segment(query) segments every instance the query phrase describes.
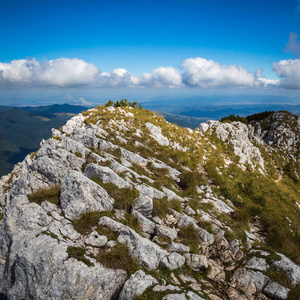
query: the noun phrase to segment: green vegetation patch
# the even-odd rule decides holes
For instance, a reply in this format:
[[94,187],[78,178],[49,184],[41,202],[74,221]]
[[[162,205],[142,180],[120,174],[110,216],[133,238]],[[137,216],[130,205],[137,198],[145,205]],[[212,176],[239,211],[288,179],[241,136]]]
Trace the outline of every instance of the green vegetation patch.
[[286,287],[291,288],[291,283],[290,279],[287,274],[283,271],[279,269],[274,266],[270,266],[269,270],[266,273],[267,276],[271,278],[271,280],[276,282]]
[[81,215],[77,220],[73,221],[73,226],[75,230],[83,235],[86,235],[92,232],[92,227],[97,227],[99,222],[99,219],[104,216],[109,216],[109,217],[113,216],[113,212],[109,211],[104,211],[106,212],[87,212]]
[[36,235],[36,237],[41,236],[39,235],[43,234],[47,235],[53,238],[54,239],[58,239],[58,236],[50,231],[51,230],[46,230],[44,231],[43,231],[40,233]]
[[84,263],[89,267],[94,266],[94,263],[93,263],[88,259],[85,257],[86,251],[86,250],[80,247],[76,247],[70,246],[67,249],[68,257],[70,258],[72,257],[78,260],[83,262]]
[[242,117],[242,116],[231,114],[228,116],[224,117],[219,120],[222,122],[231,122],[229,123],[236,121],[242,122],[243,123],[248,124],[248,122],[247,118]]
[[34,202],[40,205],[42,202],[43,201],[47,201],[52,203],[56,205],[59,205],[60,197],[60,192],[61,190],[59,185],[58,185],[45,189],[40,189],[33,193],[27,195],[29,201]]
[[105,183],[101,182],[98,178],[92,178],[95,182],[102,186],[112,198],[114,198],[115,202],[114,203],[114,208],[124,210],[129,213],[131,212],[133,202],[138,196],[139,198],[139,191],[135,189],[125,188],[121,189],[111,183]]
[[131,103],[131,101],[130,103],[127,99],[123,99],[115,102],[111,100],[108,101],[105,105],[105,107],[111,107],[109,106],[118,107],[125,107],[127,106],[135,108],[142,109],[142,108],[141,104],[137,103],[136,101]]
[[119,243],[116,243],[118,244],[111,249],[112,250],[100,252],[99,253],[96,258],[102,265],[108,268],[115,269],[122,269],[126,271],[130,275],[132,274],[141,268],[136,261],[136,260],[131,257],[127,247]]
[[296,286],[291,289],[288,295],[288,300],[299,300],[300,298],[300,284],[297,284]]
[[181,210],[180,200],[173,199],[169,201],[165,196],[164,198],[160,199],[153,198],[153,210],[152,212],[153,216],[157,216],[161,218],[163,218],[167,215],[166,214],[170,213],[170,208],[180,212]]
[[190,246],[190,253],[196,253],[198,252],[199,242],[199,236],[196,229],[191,225],[190,226],[185,228],[181,228],[179,232],[178,231],[178,236],[182,243]]

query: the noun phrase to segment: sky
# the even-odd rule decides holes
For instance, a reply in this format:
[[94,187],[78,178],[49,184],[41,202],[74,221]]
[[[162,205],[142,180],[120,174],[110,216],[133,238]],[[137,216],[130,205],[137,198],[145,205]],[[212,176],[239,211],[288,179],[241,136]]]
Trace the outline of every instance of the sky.
[[209,1],[193,0],[126,1],[76,0],[69,1],[43,0],[0,0],[0,105],[16,105],[61,103],[92,104],[102,100],[127,98],[137,100],[157,100],[165,98],[183,98],[210,95],[263,95],[282,96],[283,101],[300,105],[300,0],[277,0],[227,1],[213,0]]

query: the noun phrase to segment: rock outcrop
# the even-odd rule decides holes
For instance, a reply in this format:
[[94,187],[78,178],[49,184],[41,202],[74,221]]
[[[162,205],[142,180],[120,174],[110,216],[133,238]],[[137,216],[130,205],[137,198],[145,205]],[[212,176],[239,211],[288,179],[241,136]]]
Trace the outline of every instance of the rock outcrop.
[[[300,267],[290,259],[288,249],[281,245],[284,254],[279,253],[279,245],[267,244],[276,224],[268,219],[278,213],[277,206],[282,205],[282,211],[288,215],[279,215],[282,225],[280,233],[285,232],[290,245],[296,246],[298,209],[297,188],[287,180],[286,186],[277,185],[267,172],[276,169],[270,146],[289,152],[286,157],[298,158],[294,149],[298,147],[299,135],[282,123],[283,116],[280,112],[267,119],[276,122],[268,129],[255,127],[238,122],[226,123],[211,121],[201,124],[197,130],[182,128],[166,122],[163,118],[153,113],[129,107],[97,107],[73,118],[60,130],[53,130],[53,138],[41,142],[39,151],[27,156],[11,173],[0,180],[0,297],[17,300],[26,299],[133,299],[207,299],[288,299],[288,295],[295,293],[300,282]],[[261,181],[269,188],[267,196],[260,195]],[[289,139],[285,140],[278,138],[279,131]],[[277,278],[289,278],[282,282]]]

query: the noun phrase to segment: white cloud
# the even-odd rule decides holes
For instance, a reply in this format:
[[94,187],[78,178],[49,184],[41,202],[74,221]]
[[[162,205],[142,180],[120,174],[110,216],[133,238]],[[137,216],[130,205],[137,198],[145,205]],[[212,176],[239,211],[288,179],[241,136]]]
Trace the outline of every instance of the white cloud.
[[3,82],[8,84],[11,83],[26,83],[31,81],[39,66],[39,63],[34,59],[32,60],[14,60],[10,62],[12,63],[0,63],[0,83]]
[[132,76],[126,69],[122,68],[116,68],[118,69],[114,69],[111,73],[102,72],[104,73],[99,74],[98,79],[97,85],[101,86],[102,87],[110,87],[123,86],[127,86],[131,84],[131,78]]
[[76,58],[72,59],[66,58],[62,58],[43,62],[39,62],[34,59],[22,60],[14,60],[9,63],[0,63],[0,87],[16,87],[20,86],[35,87],[116,87],[171,87],[194,86],[201,88],[236,87],[246,87],[251,88],[281,86],[287,88],[300,88],[300,59],[290,60],[284,60],[273,64],[273,69],[282,80],[274,80],[263,78],[261,68],[253,73],[238,65],[222,65],[215,61],[197,57],[185,59],[182,63],[183,73],[181,73],[173,67],[160,67],[153,70],[153,73],[144,73],[140,75],[134,75],[123,68],[117,68],[110,72],[101,72],[95,65]]
[[90,63],[87,63],[82,60],[74,58],[75,59],[61,58],[55,60],[47,61],[40,64],[40,72],[37,76],[37,81],[40,83],[48,86],[49,85],[64,87],[65,86],[76,86],[94,84],[96,77],[100,71],[96,66]]
[[154,83],[154,78],[152,74],[150,73],[144,73],[140,76],[132,75],[131,80],[133,86],[152,86]]
[[164,86],[177,86],[181,85],[181,75],[179,71],[174,69],[173,67],[161,67],[154,70],[153,69],[153,73],[156,74],[158,82]]
[[284,60],[280,61],[277,63],[273,63],[273,69],[281,79],[282,77],[281,85],[286,88],[295,89],[300,89],[300,59],[294,59],[296,60],[289,59],[291,60]]
[[280,80],[267,79],[262,77],[258,78],[257,77],[258,82],[260,82],[263,87],[278,86],[282,83],[281,82]]
[[183,75],[183,82],[188,85],[193,86],[199,86],[204,88],[211,87],[253,87],[257,84],[255,75],[244,68],[240,66],[234,65],[226,66],[212,60],[207,60],[204,58],[196,57],[198,58],[190,58],[183,61],[182,66],[186,69]]
[[14,84],[34,86],[55,86],[62,87],[73,86],[90,85],[94,83],[100,71],[95,65],[87,63],[79,59],[60,58],[60,59],[42,62],[38,62],[34,59],[30,60],[14,60],[10,63],[0,63],[0,84],[5,85],[10,85]]

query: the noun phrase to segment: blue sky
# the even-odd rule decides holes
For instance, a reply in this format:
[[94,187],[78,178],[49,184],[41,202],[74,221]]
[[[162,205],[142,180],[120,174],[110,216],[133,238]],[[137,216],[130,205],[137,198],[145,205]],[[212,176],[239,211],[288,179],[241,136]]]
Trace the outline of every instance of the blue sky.
[[297,36],[300,32],[300,2],[296,0],[280,1],[220,1],[172,0],[150,1],[66,1],[30,0],[26,1],[0,0],[0,105],[9,104],[10,99],[14,99],[45,98],[50,94],[56,99],[70,101],[79,97],[87,100],[99,97],[109,97],[110,93],[117,97],[141,95],[145,92],[152,97],[162,94],[194,95],[208,93],[226,94],[235,92],[265,94],[280,94],[284,92],[295,100],[300,94],[300,44]]

